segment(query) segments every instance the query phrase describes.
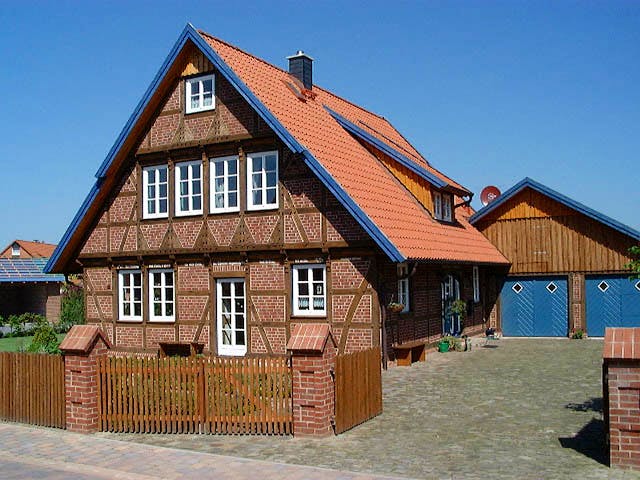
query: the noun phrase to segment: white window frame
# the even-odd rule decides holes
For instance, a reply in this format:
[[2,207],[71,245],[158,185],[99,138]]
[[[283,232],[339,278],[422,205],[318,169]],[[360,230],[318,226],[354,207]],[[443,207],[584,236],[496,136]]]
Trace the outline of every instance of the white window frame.
[[[326,265],[319,263],[311,263],[309,264],[300,264],[292,266],[292,311],[294,316],[317,317],[325,317],[327,308],[326,275]],[[309,295],[304,295],[309,297],[309,309],[299,309],[299,298],[298,285],[303,282],[307,283]],[[313,281],[312,269],[321,269],[323,273],[322,286],[322,294],[315,294],[313,288],[313,283],[320,283]],[[314,307],[314,298],[323,298],[323,308],[321,309]],[[299,274],[301,270],[307,270],[307,281],[299,281]]]
[[410,309],[410,301],[409,278],[408,276],[409,272],[407,263],[401,263],[397,265],[397,276],[399,277],[397,283],[397,287],[398,303],[405,305],[403,309],[400,313],[407,313]]
[[[167,218],[169,213],[169,176],[168,165],[164,164],[145,167],[142,169],[143,173],[143,219],[163,218]],[[159,191],[162,184],[166,184],[166,197],[160,197]],[[148,190],[150,186],[155,187],[155,198],[149,198]],[[166,200],[166,212],[160,212],[160,200]],[[148,208],[150,200],[154,202],[155,209],[155,213],[150,213]],[[160,172],[163,168],[166,171],[165,182],[160,182]],[[152,171],[154,172],[154,181],[151,185],[148,180],[148,172]]]
[[[149,322],[175,322],[176,303],[175,300],[175,291],[176,287],[174,270],[170,268],[156,268],[148,270],[148,284],[149,306]],[[160,297],[159,301],[154,300],[154,290],[156,287],[153,280],[154,274],[161,274]],[[154,306],[159,302],[162,307],[162,314],[156,316]],[[169,315],[165,314],[168,303],[172,305],[172,313]],[[171,283],[169,286],[166,281],[166,274],[171,273]],[[167,288],[171,288],[171,295],[168,299],[167,292]]]
[[[118,320],[125,322],[142,322],[143,318],[143,281],[141,269],[123,269],[118,271]],[[139,275],[140,281],[139,290],[140,288],[140,298],[139,302],[134,301],[135,295],[134,275]],[[130,312],[134,312],[136,303],[140,303],[140,315],[136,315],[132,313],[125,315],[124,310],[125,303],[127,303],[129,304]],[[124,281],[124,276],[129,276],[129,286],[125,287]],[[125,302],[125,289],[127,287],[130,300]]]
[[[235,156],[230,156],[210,158],[210,166],[209,170],[210,182],[210,188],[209,192],[210,202],[210,213],[214,213],[235,212],[239,211],[240,193],[240,189],[239,160],[237,155]],[[229,194],[234,192],[229,190],[229,179],[234,176],[236,177],[236,206],[229,206]],[[223,188],[222,192],[215,192],[215,182],[217,178],[223,178]],[[216,207],[216,194],[222,193],[224,201],[223,207]],[[223,173],[222,177],[216,176],[216,164],[223,163]],[[229,164],[235,162],[236,174],[229,174]]]
[[[247,154],[247,170],[246,174],[247,184],[247,210],[251,211],[260,210],[269,210],[279,208],[279,158],[278,151],[268,151],[266,152],[259,152]],[[275,203],[266,203],[266,194],[267,188],[266,181],[267,177],[266,166],[264,160],[267,155],[275,155],[276,159],[275,180]],[[261,173],[261,179],[262,185],[256,189],[262,191],[262,203],[256,205],[253,201],[253,193],[254,189],[252,185],[253,169],[253,164],[256,159],[261,159],[263,167],[260,171],[255,173]]]
[[[211,110],[215,109],[215,78],[214,74],[209,74],[190,78],[185,80],[185,112],[188,114]],[[205,94],[204,89],[204,82],[210,79],[212,83],[211,98],[211,106],[204,106],[204,98]],[[192,84],[199,83],[199,103],[198,107],[191,107],[191,100]]]
[[[175,164],[174,173],[175,180],[174,182],[175,188],[174,192],[175,200],[175,216],[183,216],[198,215],[203,213],[204,196],[203,185],[203,162],[200,160],[181,162]],[[181,181],[180,170],[183,167],[187,167],[188,171],[187,178],[187,195],[189,207],[186,211],[181,209],[181,194],[180,185]],[[193,194],[193,186],[196,181],[193,175],[193,167],[197,165],[200,167],[200,175],[198,180],[200,183],[200,209],[193,209],[193,201],[195,196],[199,194]]]
[[442,197],[441,193],[437,192],[433,192],[434,213],[434,217],[439,220],[442,219]]
[[11,245],[11,253],[12,257],[20,257],[20,252],[21,250],[19,244],[15,243]]
[[[217,350],[218,355],[236,356],[244,356],[247,352],[248,339],[247,316],[246,285],[244,278],[222,278],[216,280],[216,314],[217,336]],[[231,320],[230,324],[231,328],[231,344],[223,344],[223,311],[222,307],[224,298],[230,298],[231,312],[227,312],[231,315]],[[244,303],[243,312],[236,312],[236,300],[237,300],[235,284],[241,283],[243,292],[242,299]],[[242,315],[244,324],[244,329],[237,329],[235,323],[236,315]],[[231,284],[229,297],[223,297],[222,292],[222,284],[227,283]],[[244,330],[244,344],[237,344],[236,332]]]
[[472,272],[473,286],[473,295],[474,303],[479,303],[480,301],[480,288],[479,267],[477,266],[473,266]]
[[453,203],[452,195],[446,194],[442,194],[442,220],[450,222],[452,221]]

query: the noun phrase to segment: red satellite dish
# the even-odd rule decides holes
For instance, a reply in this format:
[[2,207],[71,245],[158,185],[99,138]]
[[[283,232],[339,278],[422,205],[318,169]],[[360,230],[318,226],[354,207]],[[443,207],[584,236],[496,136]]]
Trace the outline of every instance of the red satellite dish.
[[489,204],[498,198],[501,194],[500,190],[494,186],[486,186],[482,191],[480,197],[483,207]]

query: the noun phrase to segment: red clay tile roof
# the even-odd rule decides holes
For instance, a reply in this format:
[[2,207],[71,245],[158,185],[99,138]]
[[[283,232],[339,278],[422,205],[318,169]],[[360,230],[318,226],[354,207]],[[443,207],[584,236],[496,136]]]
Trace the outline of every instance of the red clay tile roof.
[[306,147],[405,257],[412,259],[508,264],[508,260],[479,232],[472,227],[459,210],[455,213],[460,226],[447,225],[434,221],[428,212],[417,203],[410,192],[370,153],[332,118],[325,105],[368,131],[387,144],[457,188],[465,189],[430,166],[418,152],[383,118],[359,107],[319,87],[312,87],[316,97],[303,102],[296,97],[285,84],[291,79],[287,72],[201,31],[205,40],[296,140]]
[[64,338],[59,347],[62,352],[70,352],[89,353],[95,342],[100,337],[110,349],[111,347],[111,343],[106,335],[98,325],[74,325]]
[[603,357],[605,359],[640,360],[640,328],[606,328],[605,333]]
[[308,351],[323,352],[326,341],[332,336],[329,324],[294,324],[291,332],[291,336],[287,344],[287,350],[302,351]]
[[55,250],[56,245],[42,242],[19,240],[13,240],[0,254],[0,256],[4,256],[7,251],[10,257],[11,253],[11,248],[14,243],[18,243],[21,249],[25,251],[32,258],[50,258]]

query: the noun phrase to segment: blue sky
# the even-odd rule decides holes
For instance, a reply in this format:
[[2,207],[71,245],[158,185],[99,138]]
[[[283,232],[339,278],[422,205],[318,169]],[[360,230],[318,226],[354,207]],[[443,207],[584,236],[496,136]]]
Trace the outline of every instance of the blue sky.
[[0,3],[0,113],[0,179],[0,246],[18,238],[58,242],[91,186],[95,172],[187,21],[283,68],[286,56],[301,48],[314,57],[314,82],[389,118],[434,165],[478,194],[485,185],[494,184],[504,191],[526,175],[640,230],[640,2],[626,1],[584,1],[350,2],[187,2],[37,2]]

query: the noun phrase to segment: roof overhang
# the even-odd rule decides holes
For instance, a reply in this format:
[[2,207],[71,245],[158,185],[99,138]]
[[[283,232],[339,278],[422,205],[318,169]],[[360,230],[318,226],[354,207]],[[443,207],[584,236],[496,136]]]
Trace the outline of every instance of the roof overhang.
[[469,220],[472,225],[476,224],[489,214],[507,202],[512,198],[527,188],[530,188],[578,212],[637,240],[640,240],[640,233],[632,228],[582,204],[528,177],[526,177],[497,198],[496,200],[484,207],[472,215]]
[[128,139],[168,72],[187,42],[192,42],[233,86],[292,152],[302,155],[304,161],[330,191],[391,260],[399,263],[406,259],[398,249],[350,196],[340,184],[336,182],[322,165],[283,125],[224,61],[189,22],[185,27],[131,116],[126,123],[95,175],[97,180],[74,217],[44,269],[45,273],[64,272],[66,268],[62,255],[70,248],[78,248],[71,243],[82,233],[78,231],[80,225],[101,192],[101,186],[114,167],[117,159],[122,159],[122,151]]

